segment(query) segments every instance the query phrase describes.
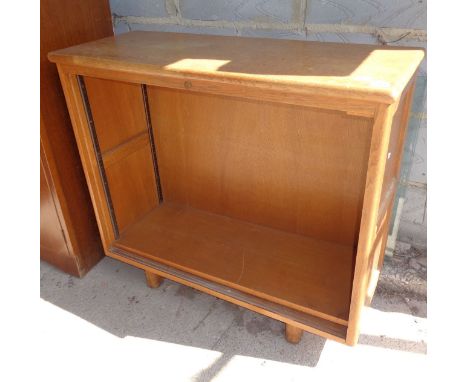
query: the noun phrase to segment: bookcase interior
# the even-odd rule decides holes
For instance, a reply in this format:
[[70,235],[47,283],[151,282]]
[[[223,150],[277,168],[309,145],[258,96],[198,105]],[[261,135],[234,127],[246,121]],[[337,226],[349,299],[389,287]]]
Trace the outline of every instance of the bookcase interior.
[[372,126],[370,119],[340,112],[278,103],[259,101],[85,77],[84,82],[103,168],[116,235],[112,248],[145,258],[260,299],[346,327],[348,320],[356,252]]

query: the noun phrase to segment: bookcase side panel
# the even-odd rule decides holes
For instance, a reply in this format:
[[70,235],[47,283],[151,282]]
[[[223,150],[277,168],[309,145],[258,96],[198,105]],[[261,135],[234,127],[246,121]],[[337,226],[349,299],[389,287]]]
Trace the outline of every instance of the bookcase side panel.
[[356,259],[351,300],[349,323],[346,342],[351,345],[356,344],[359,336],[359,326],[362,310],[366,300],[367,292],[372,272],[372,266],[373,254],[379,245],[379,241],[376,229],[387,160],[387,154],[389,145],[391,140],[392,124],[398,104],[381,105],[378,109],[375,115],[366,177],[366,182]]

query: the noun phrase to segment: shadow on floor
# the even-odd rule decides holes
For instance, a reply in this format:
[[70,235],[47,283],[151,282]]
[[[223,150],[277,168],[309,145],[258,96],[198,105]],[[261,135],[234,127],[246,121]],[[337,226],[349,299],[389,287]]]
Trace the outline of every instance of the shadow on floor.
[[[210,380],[236,355],[240,355],[310,367],[316,367],[327,340],[306,332],[298,345],[289,344],[284,338],[284,324],[225,301],[167,280],[157,289],[147,288],[143,271],[110,258],[106,257],[82,279],[71,277],[41,261],[41,298],[77,316],[118,337],[130,336],[178,344],[216,351],[222,353],[216,361],[197,375],[194,380]],[[403,317],[402,327],[408,329],[409,323],[426,316],[426,302],[378,289],[372,304],[373,311],[380,316],[376,322],[385,330],[388,318],[381,313],[404,313],[393,318]],[[378,332],[361,334],[358,344],[422,354],[426,354],[426,343],[421,340],[411,341],[382,335]]]
[[77,279],[66,274],[41,261],[41,298],[84,319],[116,336],[122,337],[131,336],[168,342],[223,352],[222,356],[208,368],[200,372],[196,380],[207,380],[218,372],[235,354],[312,367],[316,366],[326,340],[310,333],[305,333],[300,343],[296,345],[289,344],[284,338],[284,324],[280,322],[166,279],[158,289],[147,288],[143,271],[128,265],[106,257],[82,279]]

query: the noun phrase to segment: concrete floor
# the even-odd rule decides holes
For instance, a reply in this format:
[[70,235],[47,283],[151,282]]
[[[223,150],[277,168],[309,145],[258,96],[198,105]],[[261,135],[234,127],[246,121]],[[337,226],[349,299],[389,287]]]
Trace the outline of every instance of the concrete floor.
[[41,308],[40,321],[43,356],[48,360],[47,376],[49,381],[60,380],[67,374],[67,381],[94,378],[133,380],[138,377],[158,381],[271,381],[308,381],[321,375],[328,380],[331,375],[356,376],[361,381],[366,376],[375,381],[375,372],[379,372],[379,380],[388,380],[411,374],[422,377],[426,368],[426,299],[411,294],[405,295],[379,288],[371,307],[366,309],[359,344],[353,348],[307,333],[297,346],[286,342],[283,335],[284,324],[167,280],[157,289],[148,289],[143,271],[106,257],[82,279],[73,278],[41,261]]

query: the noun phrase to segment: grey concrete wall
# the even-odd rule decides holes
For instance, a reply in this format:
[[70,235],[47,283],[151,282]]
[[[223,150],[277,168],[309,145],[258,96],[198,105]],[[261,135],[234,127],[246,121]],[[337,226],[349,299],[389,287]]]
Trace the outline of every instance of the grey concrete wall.
[[[221,0],[110,0],[115,32],[117,34],[133,30],[146,30],[276,38],[385,45],[426,47],[426,0]],[[416,89],[414,98],[402,167],[401,181],[395,206],[395,216],[390,234],[389,247],[393,248],[396,240],[421,248],[426,248],[426,197],[427,183],[426,160],[426,87],[427,71],[425,61],[418,73]]]

